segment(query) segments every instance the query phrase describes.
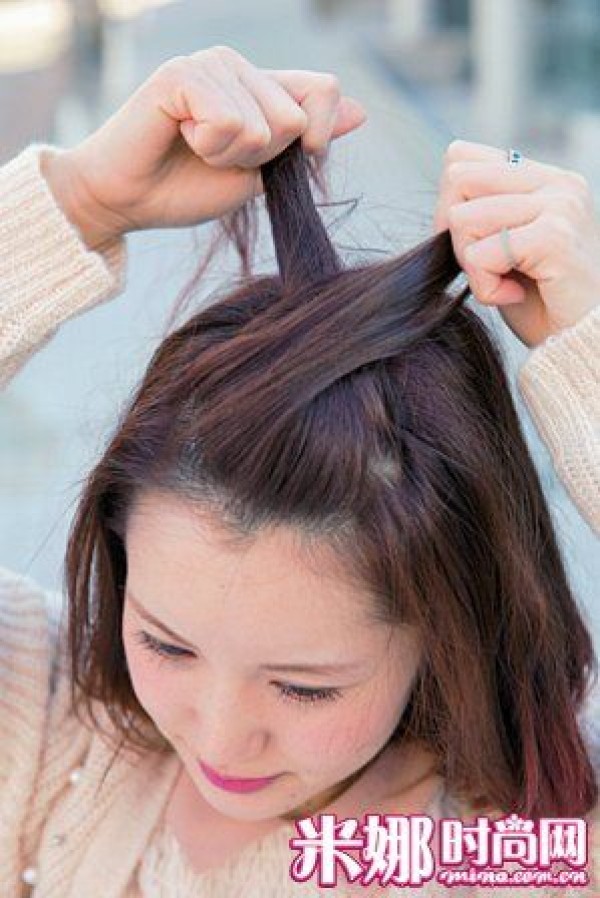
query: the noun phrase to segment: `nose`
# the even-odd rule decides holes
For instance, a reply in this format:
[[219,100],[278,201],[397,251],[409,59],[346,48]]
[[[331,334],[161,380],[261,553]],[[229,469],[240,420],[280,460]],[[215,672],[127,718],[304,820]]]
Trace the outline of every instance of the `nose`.
[[219,686],[213,685],[211,689],[204,692],[196,708],[196,738],[194,747],[201,759],[225,775],[258,776],[272,772],[262,770],[261,759],[269,739],[268,733],[259,713],[248,693],[240,687],[222,682]]

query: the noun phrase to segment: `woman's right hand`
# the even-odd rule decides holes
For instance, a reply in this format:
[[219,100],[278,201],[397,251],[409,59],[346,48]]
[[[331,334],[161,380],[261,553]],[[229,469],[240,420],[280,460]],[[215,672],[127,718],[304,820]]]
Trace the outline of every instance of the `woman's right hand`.
[[324,155],[331,140],[350,132],[364,122],[366,115],[359,102],[341,95],[338,79],[331,74],[299,70],[259,70],[233,48],[219,46],[172,59],[161,65],[108,121],[74,148],[53,156],[45,164],[48,181],[62,191],[71,219],[76,221],[90,245],[97,245],[126,232],[140,229],[189,226],[221,217],[264,191],[258,166],[277,155],[300,135],[306,153]]

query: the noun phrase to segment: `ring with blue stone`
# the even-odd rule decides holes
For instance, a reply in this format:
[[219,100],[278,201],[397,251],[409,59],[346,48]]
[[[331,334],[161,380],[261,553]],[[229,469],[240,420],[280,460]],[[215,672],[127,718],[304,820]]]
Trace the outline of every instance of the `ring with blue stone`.
[[509,148],[508,153],[508,162],[510,166],[517,166],[522,163],[523,159],[522,153],[518,150],[514,148]]

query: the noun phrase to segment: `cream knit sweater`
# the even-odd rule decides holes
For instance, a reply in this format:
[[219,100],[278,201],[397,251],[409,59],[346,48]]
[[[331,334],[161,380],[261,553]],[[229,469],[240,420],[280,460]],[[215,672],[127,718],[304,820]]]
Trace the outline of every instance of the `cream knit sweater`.
[[[0,567],[0,898],[195,898],[238,898],[287,898],[333,894],[312,884],[293,883],[288,872],[294,856],[287,841],[297,835],[294,824],[287,824],[247,848],[225,867],[197,876],[188,869],[173,840],[160,831],[159,822],[181,766],[175,753],[166,757],[124,755],[108,770],[112,752],[99,733],[88,732],[70,713],[67,669],[61,636],[63,632],[47,593],[29,578]],[[120,293],[125,283],[126,243],[118,239],[102,253],[89,252],[56,203],[39,171],[39,154],[53,149],[34,145],[0,169],[0,386],[7,383],[64,321]],[[589,524],[600,533],[600,311],[599,307],[572,328],[530,352],[519,373],[519,387],[540,434],[551,451],[556,470]],[[457,810],[443,790],[428,812],[436,818]],[[591,850],[598,863],[600,816],[595,812]],[[559,893],[591,897],[600,894],[600,884]],[[387,894],[433,895],[429,889],[388,889]],[[509,894],[514,898],[531,893],[529,889],[494,890],[489,895]],[[587,722],[590,744],[600,746],[600,734]],[[488,895],[488,891],[454,890],[453,895]],[[100,710],[99,716],[110,729],[109,717]],[[335,894],[349,894],[340,887]]]

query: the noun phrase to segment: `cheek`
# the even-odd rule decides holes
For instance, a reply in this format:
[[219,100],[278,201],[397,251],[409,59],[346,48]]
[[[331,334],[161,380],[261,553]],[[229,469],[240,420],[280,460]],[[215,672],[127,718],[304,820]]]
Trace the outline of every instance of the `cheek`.
[[146,712],[157,722],[168,719],[176,713],[177,705],[176,690],[172,688],[173,678],[164,668],[164,663],[149,656],[145,650],[130,639],[124,636],[124,645],[128,668],[133,689],[138,700]]
[[316,713],[313,720],[310,716],[310,710],[298,720],[297,725],[289,728],[287,735],[290,757],[310,759],[318,763],[320,769],[329,766],[338,767],[343,766],[345,759],[353,760],[379,748],[390,732],[390,721],[395,710],[388,707],[382,709],[379,704],[374,703],[370,695],[343,701],[338,708],[329,712]]
[[396,689],[386,688],[380,683],[374,684],[353,702],[348,701],[326,725],[316,728],[311,737],[313,749],[318,746],[319,757],[322,762],[329,758],[332,763],[339,762],[344,757],[366,760],[386,743],[398,723],[410,693],[410,682],[395,683]]

